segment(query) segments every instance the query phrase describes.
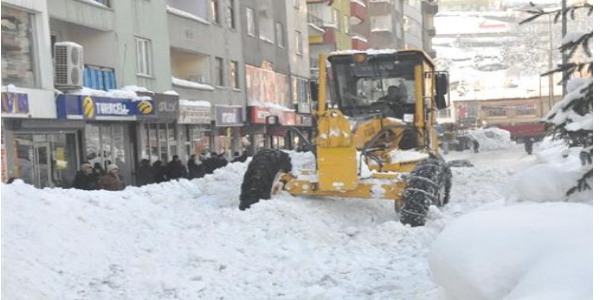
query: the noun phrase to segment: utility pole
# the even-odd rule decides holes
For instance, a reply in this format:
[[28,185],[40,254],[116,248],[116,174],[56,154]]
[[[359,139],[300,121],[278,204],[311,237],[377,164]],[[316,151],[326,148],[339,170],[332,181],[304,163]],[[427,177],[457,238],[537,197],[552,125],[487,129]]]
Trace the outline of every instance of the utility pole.
[[[562,9],[561,14],[562,12],[562,35],[563,41],[565,37],[567,32],[567,16],[566,9],[567,7],[566,0],[562,0],[562,6],[561,4]],[[566,94],[566,80],[567,72],[563,70],[562,75],[563,80],[562,85],[562,92],[563,98]],[[568,58],[566,52],[562,52],[562,63],[563,67],[566,66]]]

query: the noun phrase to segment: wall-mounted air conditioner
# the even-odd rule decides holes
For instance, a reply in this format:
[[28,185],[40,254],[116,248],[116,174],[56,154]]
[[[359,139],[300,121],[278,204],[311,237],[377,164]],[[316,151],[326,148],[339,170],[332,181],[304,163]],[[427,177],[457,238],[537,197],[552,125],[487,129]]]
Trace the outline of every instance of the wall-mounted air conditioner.
[[83,61],[83,48],[81,45],[71,42],[59,42],[54,44],[54,51],[55,55],[54,66],[54,79],[55,87],[59,89],[80,89],[83,85],[83,70],[84,66]]

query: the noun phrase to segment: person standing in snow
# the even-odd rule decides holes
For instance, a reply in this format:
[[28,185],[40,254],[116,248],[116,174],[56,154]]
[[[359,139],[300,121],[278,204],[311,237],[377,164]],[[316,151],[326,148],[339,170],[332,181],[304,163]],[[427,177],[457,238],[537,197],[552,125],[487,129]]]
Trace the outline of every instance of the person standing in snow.
[[530,138],[531,137],[525,139],[525,149],[527,153],[527,154],[531,155],[532,154],[533,140],[534,139]]
[[167,173],[166,168],[161,160],[156,160],[152,165],[154,177],[154,182],[157,183],[164,182],[168,180],[167,177]]
[[201,161],[197,159],[197,155],[193,154],[188,161],[188,166],[189,178],[191,179],[196,178],[200,178],[204,176],[205,170],[204,172],[204,167]]
[[100,188],[112,191],[119,191],[124,189],[124,182],[121,175],[120,175],[118,166],[115,164],[110,164],[107,168],[107,173],[99,179],[99,184]]
[[168,180],[183,178],[187,178],[187,172],[186,168],[182,163],[178,155],[173,155],[172,160],[168,163],[167,168],[167,176]]
[[150,164],[150,161],[147,159],[143,159],[140,161],[140,165],[138,168],[136,172],[136,180],[137,186],[142,186],[148,184],[153,183],[155,179],[154,170]]
[[474,153],[478,153],[479,151],[479,142],[475,139],[471,140],[473,141],[473,145]]
[[81,164],[80,170],[76,174],[72,186],[73,188],[85,190],[94,190],[98,189],[98,177],[94,174],[92,166],[89,162],[85,162]]

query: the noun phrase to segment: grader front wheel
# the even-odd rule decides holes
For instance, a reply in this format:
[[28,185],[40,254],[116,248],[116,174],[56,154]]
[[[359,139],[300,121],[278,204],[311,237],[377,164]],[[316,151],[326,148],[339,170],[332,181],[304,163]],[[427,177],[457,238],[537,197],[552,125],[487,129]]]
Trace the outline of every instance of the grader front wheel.
[[245,210],[261,199],[270,199],[275,184],[278,176],[282,172],[291,172],[291,160],[288,154],[279,150],[269,149],[263,149],[256,153],[253,157],[247,168],[241,188],[239,210]]
[[442,206],[448,203],[451,183],[451,171],[442,161],[435,159],[428,159],[428,160],[418,163],[416,167],[408,176],[407,184],[401,200],[396,202],[395,208],[399,216],[402,223],[415,227],[424,225],[430,205]]

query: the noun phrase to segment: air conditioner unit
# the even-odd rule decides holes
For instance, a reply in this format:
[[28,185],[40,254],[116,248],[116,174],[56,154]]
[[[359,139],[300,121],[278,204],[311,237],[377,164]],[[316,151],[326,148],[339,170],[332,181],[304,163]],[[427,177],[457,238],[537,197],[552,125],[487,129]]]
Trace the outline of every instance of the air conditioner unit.
[[55,62],[54,60],[54,74],[55,86],[59,89],[80,89],[83,85],[83,71],[84,66],[83,61],[83,48],[82,46],[72,42],[59,42],[54,45]]

